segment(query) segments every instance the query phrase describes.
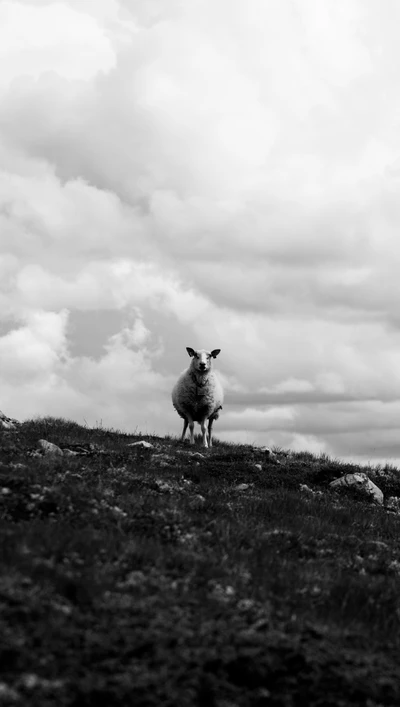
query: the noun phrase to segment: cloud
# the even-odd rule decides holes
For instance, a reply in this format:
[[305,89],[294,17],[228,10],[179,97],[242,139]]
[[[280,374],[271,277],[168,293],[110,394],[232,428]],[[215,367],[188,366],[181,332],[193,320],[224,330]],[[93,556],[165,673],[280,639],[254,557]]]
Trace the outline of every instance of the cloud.
[[0,5],[0,67],[0,85],[8,83],[18,76],[29,76],[38,77],[42,72],[51,70],[68,79],[89,79],[100,70],[107,70],[114,64],[114,55],[109,41],[96,20],[88,15],[77,12],[67,3],[59,2],[28,4],[4,0]]
[[386,456],[399,456],[392,435],[400,393],[398,287],[399,164],[398,45],[395,29],[400,9],[390,0],[381,13],[371,1],[351,0],[344,5],[333,0],[261,2],[172,0],[137,2],[116,0],[4,1],[0,3],[0,296],[1,408],[17,417],[39,414],[57,414],[124,427],[177,433],[181,423],[169,404],[169,387],[187,362],[185,345],[223,349],[218,362],[227,390],[227,401],[217,427],[222,437],[347,455]]

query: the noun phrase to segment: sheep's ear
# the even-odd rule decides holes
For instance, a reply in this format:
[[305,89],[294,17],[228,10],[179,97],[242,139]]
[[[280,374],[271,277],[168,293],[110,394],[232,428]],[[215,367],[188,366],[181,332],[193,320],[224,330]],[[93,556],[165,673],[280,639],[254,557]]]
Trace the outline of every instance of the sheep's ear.
[[211,356],[214,358],[216,358],[220,352],[222,350],[220,349],[216,349],[212,351],[211,352]]
[[195,356],[195,352],[193,348],[190,347],[186,347],[186,349],[190,357],[191,357]]

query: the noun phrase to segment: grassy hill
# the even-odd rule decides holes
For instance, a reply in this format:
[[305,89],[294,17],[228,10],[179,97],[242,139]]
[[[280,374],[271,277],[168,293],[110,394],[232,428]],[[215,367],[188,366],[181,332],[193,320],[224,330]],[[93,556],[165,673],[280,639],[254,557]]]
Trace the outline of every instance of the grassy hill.
[[[293,454],[276,449],[276,461],[251,446],[217,443],[212,450],[178,444],[176,440],[87,428],[55,418],[22,423],[16,432],[0,432],[0,500],[1,534],[0,594],[0,705],[61,706],[134,705],[138,707],[283,707],[398,706],[400,702],[400,515],[382,507],[332,493],[328,482],[349,472],[366,471],[387,496],[400,496],[400,475],[395,468],[363,468],[307,453]],[[41,438],[71,452],[42,455],[36,451]],[[140,439],[149,442],[153,447],[127,446]],[[301,483],[320,493],[300,489]]]

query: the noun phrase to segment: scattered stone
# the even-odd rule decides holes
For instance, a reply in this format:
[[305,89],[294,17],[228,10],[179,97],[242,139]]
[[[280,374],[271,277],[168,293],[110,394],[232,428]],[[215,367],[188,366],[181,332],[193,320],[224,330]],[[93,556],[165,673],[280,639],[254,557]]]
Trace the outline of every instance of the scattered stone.
[[184,478],[186,477],[181,477],[181,483],[183,487],[188,488],[192,486],[193,486],[193,482],[189,479]]
[[66,478],[70,479],[83,480],[84,477],[80,474],[67,471],[64,475],[64,479]]
[[38,440],[38,446],[42,449],[44,454],[47,455],[59,456],[63,456],[63,452],[61,448],[54,444],[43,439]]
[[174,490],[173,486],[172,486],[168,483],[162,480],[158,479],[154,479],[151,483],[151,488],[155,489],[161,493],[172,493]]
[[21,424],[17,420],[9,417],[0,411],[0,429],[2,429],[8,431],[15,430],[17,429],[19,424]]
[[259,451],[263,452],[267,457],[274,457],[275,455],[273,451],[269,448],[265,446],[263,447],[261,447]]
[[302,493],[305,493],[309,495],[318,496],[323,495],[323,492],[320,490],[315,490],[310,487],[306,484],[300,484],[299,488]]
[[151,449],[149,448],[154,448],[154,445],[146,441],[142,440],[141,441],[130,443],[126,446],[131,447],[137,447],[146,448]]
[[254,608],[255,608],[256,604],[254,600],[254,599],[247,598],[243,598],[238,602],[237,607],[239,611],[248,611]]
[[237,491],[242,491],[246,490],[254,485],[255,484],[245,483],[241,483],[243,484],[239,484],[233,488]]
[[260,450],[258,451],[263,452],[268,462],[275,464],[280,464],[280,462],[277,457],[275,453],[268,447],[262,447],[258,449]]
[[170,466],[170,464],[174,462],[174,458],[170,455],[162,453],[157,453],[159,454],[153,454],[151,458],[151,460],[155,462],[158,466],[165,467]]
[[400,574],[400,563],[398,560],[394,559],[388,565],[388,569],[392,572],[396,574]]
[[124,511],[118,506],[110,506],[110,508],[115,514],[116,515],[123,518],[127,517],[127,513]]
[[381,505],[383,504],[383,493],[369,478],[366,473],[359,472],[352,474],[348,474],[331,482],[330,487],[336,490],[346,490],[351,489],[360,494],[360,496]]
[[209,581],[210,595],[215,599],[224,603],[229,602],[236,594],[235,590],[231,585],[224,586],[217,582],[213,580]]
[[79,454],[79,452],[78,451],[74,451],[70,449],[62,449],[64,456],[78,456]]
[[386,509],[396,513],[400,513],[400,499],[399,497],[391,496],[386,500],[385,507]]
[[84,443],[76,444],[70,443],[67,445],[60,445],[60,447],[66,456],[71,456],[72,454],[75,456],[92,456],[95,454],[105,454],[108,452],[106,450],[101,448],[97,445],[93,443]]
[[163,493],[172,493],[174,489],[169,483],[160,480],[156,480],[155,482],[159,491]]
[[203,460],[206,458],[205,455],[199,452],[189,452],[188,455],[190,458],[195,459]]
[[260,471],[262,471],[262,464],[260,463],[256,463],[255,465],[254,463],[254,468],[255,468]]

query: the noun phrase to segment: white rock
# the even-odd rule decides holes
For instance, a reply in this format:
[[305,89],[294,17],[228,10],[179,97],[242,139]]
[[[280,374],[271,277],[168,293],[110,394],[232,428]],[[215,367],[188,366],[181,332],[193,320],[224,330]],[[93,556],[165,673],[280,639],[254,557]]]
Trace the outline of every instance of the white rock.
[[15,424],[10,421],[0,419],[0,426],[4,429],[6,430],[15,429]]
[[20,423],[16,420],[12,418],[10,418],[0,411],[0,429],[8,430],[12,430],[17,429],[17,428]]
[[243,484],[239,484],[233,488],[237,491],[242,491],[246,490],[252,486],[253,486],[253,484],[245,483],[241,483]]
[[259,451],[263,452],[266,456],[274,458],[276,455],[272,450],[272,449],[266,446],[259,448]]
[[128,444],[127,446],[130,447],[137,447],[148,448],[152,448],[155,446],[150,443],[146,441],[142,440],[140,441]]
[[307,485],[305,484],[300,484],[300,488],[299,486],[301,492],[304,493],[311,495],[322,495],[323,492],[319,490],[314,490]]
[[152,454],[151,459],[153,461],[159,466],[163,467],[167,467],[174,463],[175,460],[173,456],[166,454],[162,453],[158,453],[156,454]]
[[154,479],[154,484],[159,492],[164,493],[169,493],[173,492],[174,488],[168,483],[162,480],[158,479]]
[[254,468],[259,469],[257,470],[262,471],[262,464],[260,463],[256,463],[255,465],[254,463]]
[[258,448],[257,452],[258,451],[264,453],[265,457],[272,463],[276,464],[280,464],[280,462],[277,457],[277,456],[269,447],[263,446],[265,447]]
[[400,511],[400,498],[398,497],[392,496],[387,499],[387,500],[385,504],[385,507],[389,510],[399,513]]
[[348,474],[331,482],[330,487],[335,489],[346,488],[351,488],[360,493],[360,495],[366,497],[380,505],[383,505],[383,493],[368,477],[365,473],[358,472],[353,474]]
[[38,446],[42,448],[44,454],[49,455],[59,456],[63,456],[63,452],[61,448],[54,444],[43,439],[38,440]]

